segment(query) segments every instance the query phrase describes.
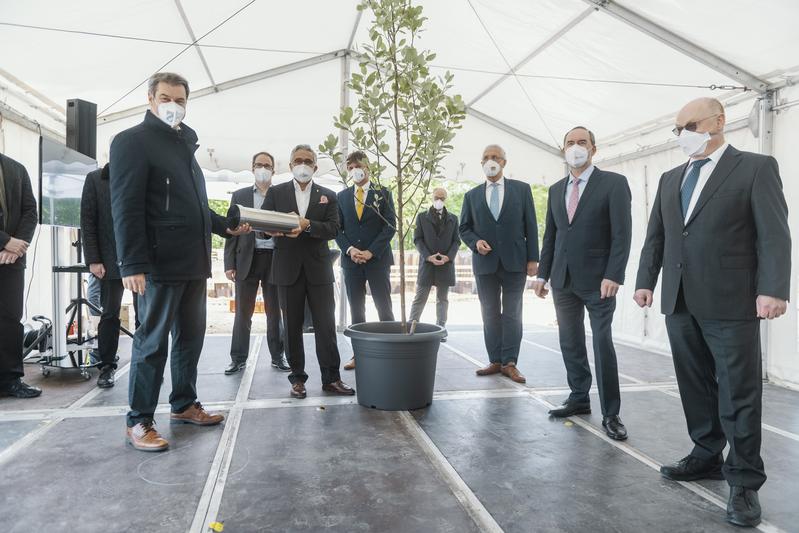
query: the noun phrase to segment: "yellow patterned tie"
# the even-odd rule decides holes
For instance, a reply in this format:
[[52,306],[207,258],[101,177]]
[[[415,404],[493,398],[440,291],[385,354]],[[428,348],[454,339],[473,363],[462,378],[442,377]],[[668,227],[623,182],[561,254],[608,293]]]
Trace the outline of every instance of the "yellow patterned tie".
[[364,191],[362,187],[357,187],[356,194],[356,211],[358,219],[361,220],[363,212],[364,206]]

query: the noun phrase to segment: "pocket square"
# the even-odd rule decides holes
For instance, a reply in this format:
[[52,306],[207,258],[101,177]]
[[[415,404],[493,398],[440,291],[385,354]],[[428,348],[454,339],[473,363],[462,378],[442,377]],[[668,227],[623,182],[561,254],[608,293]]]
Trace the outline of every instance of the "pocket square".
[[323,195],[324,196],[321,196],[319,203],[321,204],[325,204],[329,203],[328,197]]

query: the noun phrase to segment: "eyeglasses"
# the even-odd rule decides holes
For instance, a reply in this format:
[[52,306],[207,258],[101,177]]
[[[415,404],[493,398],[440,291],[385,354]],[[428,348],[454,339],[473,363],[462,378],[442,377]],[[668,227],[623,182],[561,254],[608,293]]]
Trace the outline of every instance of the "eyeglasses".
[[314,166],[316,162],[312,159],[302,159],[298,158],[293,160],[293,162],[292,162],[295,166],[304,164],[310,166]]
[[676,126],[672,129],[672,133],[676,136],[680,136],[681,133],[684,129],[691,132],[695,132],[699,124],[704,121],[721,115],[721,113],[717,113],[695,121],[693,121],[688,123],[683,126]]
[[502,156],[496,155],[491,155],[489,156],[484,156],[482,159],[482,163],[484,163],[490,160],[497,162],[501,161],[503,160]]
[[264,164],[260,163],[256,163],[253,165],[255,169],[263,168],[271,170],[273,170],[273,165],[272,165],[268,163]]

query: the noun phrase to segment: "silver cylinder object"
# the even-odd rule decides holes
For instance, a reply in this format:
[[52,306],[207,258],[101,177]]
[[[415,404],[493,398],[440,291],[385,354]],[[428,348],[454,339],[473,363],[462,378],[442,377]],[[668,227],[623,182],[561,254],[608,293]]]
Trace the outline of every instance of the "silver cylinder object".
[[227,215],[227,224],[229,228],[234,229],[240,225],[245,224],[249,224],[254,231],[258,231],[270,233],[281,233],[288,232],[299,227],[300,223],[300,219],[298,215],[294,213],[286,213],[245,207],[234,203],[229,209]]

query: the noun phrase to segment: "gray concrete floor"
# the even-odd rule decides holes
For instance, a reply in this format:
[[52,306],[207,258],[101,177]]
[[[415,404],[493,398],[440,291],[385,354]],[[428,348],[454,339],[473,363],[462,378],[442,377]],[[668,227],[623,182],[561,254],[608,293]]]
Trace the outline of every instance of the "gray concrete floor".
[[[439,352],[435,400],[430,408],[409,413],[390,413],[362,408],[352,399],[324,394],[313,354],[313,335],[306,336],[310,395],[304,402],[290,399],[287,375],[271,368],[264,338],[254,336],[250,364],[242,375],[223,376],[230,344],[229,336],[208,336],[200,363],[198,389],[205,406],[226,413],[226,423],[213,428],[168,425],[170,378],[167,370],[156,422],[173,447],[164,454],[144,454],[126,446],[124,436],[129,342],[122,342],[120,380],[114,389],[101,391],[67,370],[44,378],[31,366],[27,380],[45,388],[42,398],[26,401],[0,400],[0,514],[5,532],[207,532],[211,522],[224,523],[224,532],[352,531],[375,532],[459,532],[482,531],[535,532],[666,532],[733,531],[723,520],[728,488],[724,482],[674,483],[660,478],[657,467],[686,455],[690,447],[669,357],[619,345],[623,418],[631,435],[628,441],[619,444],[604,437],[598,413],[565,420],[549,419],[547,409],[568,396],[556,331],[540,326],[526,327],[519,365],[529,382],[521,387],[500,376],[477,378],[473,371],[487,360],[478,328],[454,327]],[[799,531],[799,408],[799,392],[765,385],[763,455],[769,479],[760,493],[765,519],[761,531]],[[342,362],[352,356],[348,339],[339,337]],[[344,380],[356,386],[354,373],[343,372]]]

